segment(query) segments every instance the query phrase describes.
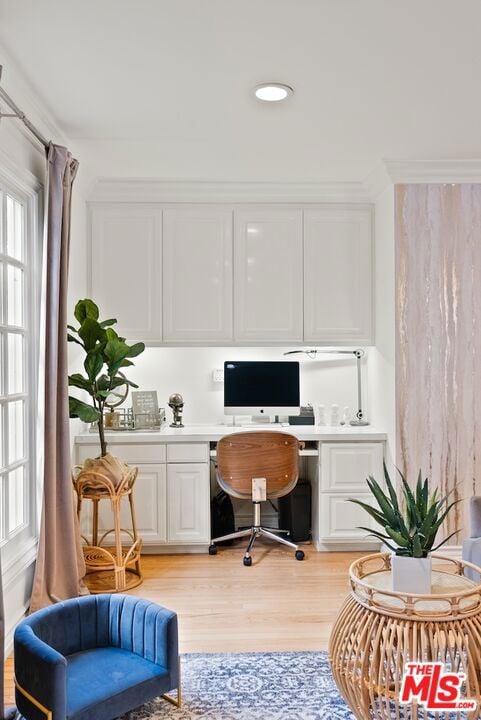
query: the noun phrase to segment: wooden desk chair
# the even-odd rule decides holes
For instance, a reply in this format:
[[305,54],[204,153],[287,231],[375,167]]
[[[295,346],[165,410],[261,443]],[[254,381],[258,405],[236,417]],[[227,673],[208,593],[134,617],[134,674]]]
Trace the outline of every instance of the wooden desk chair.
[[260,506],[261,501],[278,498],[287,494],[294,488],[298,480],[299,444],[298,439],[287,433],[275,431],[248,431],[223,437],[217,444],[217,480],[222,489],[233,497],[241,499],[251,499],[253,504],[253,524],[251,528],[213,539],[208,551],[212,555],[217,553],[216,542],[250,536],[243,560],[244,565],[249,566],[253,563],[250,553],[256,539],[263,536],[294,549],[296,560],[303,560],[304,552],[295,544],[280,536],[280,534],[289,534],[289,530],[261,527]]

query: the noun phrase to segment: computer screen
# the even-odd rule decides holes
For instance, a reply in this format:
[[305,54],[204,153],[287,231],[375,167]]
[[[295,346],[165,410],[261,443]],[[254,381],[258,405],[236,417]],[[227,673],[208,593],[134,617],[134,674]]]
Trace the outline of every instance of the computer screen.
[[300,379],[299,362],[291,361],[225,361],[224,366],[224,406],[225,414],[232,415],[286,415],[295,415],[300,413]]

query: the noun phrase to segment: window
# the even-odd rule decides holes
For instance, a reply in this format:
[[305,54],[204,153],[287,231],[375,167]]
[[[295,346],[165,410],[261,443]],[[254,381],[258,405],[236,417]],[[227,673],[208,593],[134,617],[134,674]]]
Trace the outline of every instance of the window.
[[36,535],[35,497],[36,493],[36,418],[37,414],[36,387],[38,352],[37,292],[39,286],[37,254],[34,244],[33,203],[32,198],[3,183],[0,177],[0,440],[0,540],[7,563],[24,550],[25,542]]

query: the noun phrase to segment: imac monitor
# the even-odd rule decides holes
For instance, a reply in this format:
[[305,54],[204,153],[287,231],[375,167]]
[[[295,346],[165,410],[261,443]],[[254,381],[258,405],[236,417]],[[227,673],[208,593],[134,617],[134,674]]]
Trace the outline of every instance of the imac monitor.
[[300,415],[300,376],[299,363],[291,361],[225,361],[224,366],[224,411],[226,415]]

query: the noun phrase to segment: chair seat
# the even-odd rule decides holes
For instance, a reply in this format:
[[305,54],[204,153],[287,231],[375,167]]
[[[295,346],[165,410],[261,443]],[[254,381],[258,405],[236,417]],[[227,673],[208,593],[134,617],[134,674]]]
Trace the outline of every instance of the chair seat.
[[67,656],[67,720],[112,720],[120,715],[141,705],[151,699],[169,690],[167,669],[129,651],[115,647],[104,647],[79,652]]

